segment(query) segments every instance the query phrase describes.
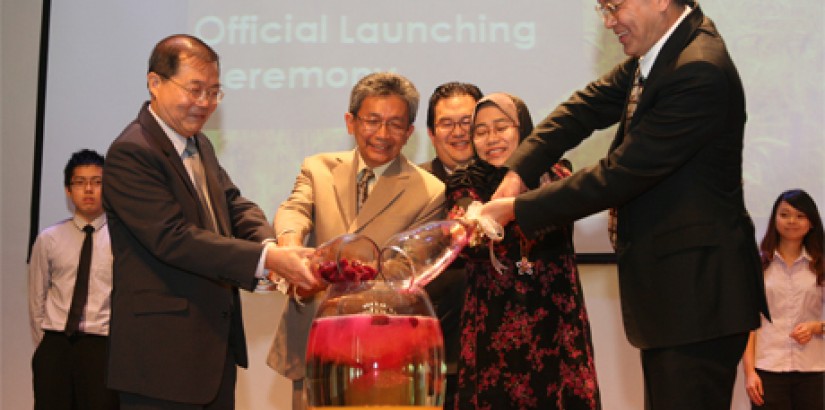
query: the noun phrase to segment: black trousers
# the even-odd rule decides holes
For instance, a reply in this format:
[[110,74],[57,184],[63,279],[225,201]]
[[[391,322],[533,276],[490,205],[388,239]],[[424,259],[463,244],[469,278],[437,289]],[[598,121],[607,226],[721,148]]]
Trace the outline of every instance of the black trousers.
[[113,410],[119,408],[117,393],[105,387],[105,372],[107,357],[107,338],[103,336],[81,334],[77,334],[70,337],[61,332],[46,331],[32,358],[33,386],[35,403],[34,410]]
[[235,391],[237,375],[237,364],[230,348],[227,354],[218,391],[215,398],[208,403],[202,404],[194,404],[169,401],[126,392],[120,392],[121,410],[233,410],[235,407]]
[[666,348],[641,350],[641,358],[645,387],[645,410],[730,410],[738,365],[744,351],[748,337],[748,333],[743,333],[706,341]]
[[764,406],[751,405],[754,410],[783,410],[787,409],[800,410],[820,410],[825,409],[825,372],[770,372],[757,369],[758,374],[762,381],[764,393]]

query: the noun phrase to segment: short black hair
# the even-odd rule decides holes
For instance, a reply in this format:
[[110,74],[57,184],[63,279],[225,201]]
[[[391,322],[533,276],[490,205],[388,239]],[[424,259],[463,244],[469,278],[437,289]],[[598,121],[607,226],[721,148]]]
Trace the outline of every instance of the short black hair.
[[103,167],[104,163],[104,157],[96,151],[88,149],[83,149],[72,154],[64,169],[64,187],[69,188],[74,171],[79,166],[86,166],[91,165]]
[[435,88],[429,100],[426,122],[427,127],[431,132],[434,131],[435,113],[435,106],[440,100],[454,96],[467,95],[473,98],[476,102],[482,98],[482,93],[478,87],[475,84],[453,81],[442,84]]

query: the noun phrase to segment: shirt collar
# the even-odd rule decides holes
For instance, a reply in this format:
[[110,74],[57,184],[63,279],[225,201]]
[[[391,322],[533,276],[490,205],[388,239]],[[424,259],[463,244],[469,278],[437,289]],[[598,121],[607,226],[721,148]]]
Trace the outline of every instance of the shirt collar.
[[[396,158],[382,165],[372,168],[376,181],[386,171],[393,162],[398,161],[398,156]],[[365,163],[359,151],[355,149],[358,160],[358,165],[359,163],[357,175],[360,175],[362,171],[366,168],[368,168]]]
[[96,232],[101,228],[107,223],[107,218],[105,213],[103,213],[92,221],[90,222],[86,221],[80,214],[74,213],[72,220],[74,224],[81,232],[86,225],[92,225]]
[[184,152],[186,145],[187,138],[179,134],[166,124],[152,109],[151,104],[148,107],[148,111],[152,114],[155,119],[165,133],[167,137],[173,145],[180,158],[183,157]]
[[789,266],[802,261],[810,263],[812,258],[803,245],[802,251],[799,256],[793,261],[789,263],[783,259],[780,253],[776,249],[774,252],[774,260],[778,260],[784,263]]
[[685,9],[682,14],[663,36],[659,39],[649,51],[639,59],[640,75],[644,78],[648,77],[655,61],[664,44],[680,24],[693,9],[689,6],[685,6]]

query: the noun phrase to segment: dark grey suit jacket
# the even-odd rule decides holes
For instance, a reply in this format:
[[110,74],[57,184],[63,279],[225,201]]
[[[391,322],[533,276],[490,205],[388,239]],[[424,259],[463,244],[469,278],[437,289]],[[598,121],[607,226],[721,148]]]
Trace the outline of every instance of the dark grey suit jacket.
[[[518,196],[515,205],[517,223],[533,236],[556,224],[563,224],[610,207],[618,208],[618,261],[622,314],[629,342],[642,349],[680,345],[748,331],[760,326],[759,312],[768,314],[753,224],[745,208],[742,185],[742,155],[744,126],[746,119],[744,95],[740,78],[714,25],[697,7],[683,20],[664,45],[653,66],[628,130],[620,126],[608,156],[569,178]],[[571,97],[544,120],[507,163],[529,185],[535,186],[541,171],[596,130],[622,121],[637,59],[630,58]]]
[[237,364],[247,366],[247,356],[238,288],[254,289],[254,274],[263,249],[262,240],[275,237],[264,214],[255,204],[243,198],[217,160],[213,147],[203,134],[196,135],[220,232],[216,234],[207,228],[207,217],[178,153],[145,104],[136,118],[110,146],[105,163],[103,199],[108,218],[114,262],[108,377],[109,388],[165,400],[193,403],[206,403],[216,395],[229,348]]
[[442,161],[437,157],[436,157],[429,161],[425,162],[417,165],[421,168],[434,175],[440,180],[446,184],[446,182],[448,175],[447,171]]

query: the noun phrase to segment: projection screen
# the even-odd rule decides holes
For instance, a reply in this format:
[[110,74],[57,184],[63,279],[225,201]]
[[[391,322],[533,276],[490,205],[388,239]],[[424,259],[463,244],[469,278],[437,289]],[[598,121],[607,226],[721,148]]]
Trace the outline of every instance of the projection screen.
[[[116,2],[101,0],[80,0],[51,4],[43,141],[42,175],[38,230],[67,216],[69,210],[62,185],[62,169],[71,153],[81,148],[93,148],[103,153],[148,97],[145,83],[146,63],[153,44],[171,33],[191,33],[211,44],[222,57],[221,78],[227,96],[204,130],[216,146],[223,164],[245,195],[259,204],[270,218],[290,191],[303,157],[319,152],[352,148],[354,139],[346,134],[344,117],[352,84],[365,74],[377,70],[394,70],[412,79],[423,97],[415,131],[403,153],[418,163],[433,157],[425,125],[426,101],[437,84],[454,80],[476,83],[485,92],[506,91],[524,98],[536,123],[573,92],[624,58],[613,33],[604,29],[591,1],[454,1],[380,2],[359,0],[341,1],[223,1],[217,0]],[[823,205],[823,142],[823,4],[819,1],[706,0],[700,3],[724,36],[746,87],[749,120],[746,129],[744,177],[747,204],[759,231],[763,233],[772,201],[783,190],[795,187],[806,189]],[[603,213],[575,223],[576,249],[581,254],[610,254]],[[614,128],[598,132],[568,155],[577,170],[589,166],[605,154]]]

